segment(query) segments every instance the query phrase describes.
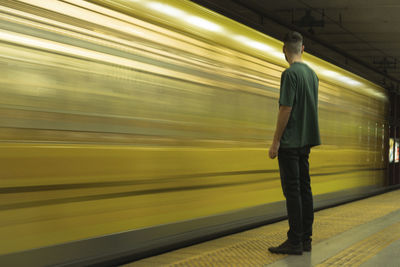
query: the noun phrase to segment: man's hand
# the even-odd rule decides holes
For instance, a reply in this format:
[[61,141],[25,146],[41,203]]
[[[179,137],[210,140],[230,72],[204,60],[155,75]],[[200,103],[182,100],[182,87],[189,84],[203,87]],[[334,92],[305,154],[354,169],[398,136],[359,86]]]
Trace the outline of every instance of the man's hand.
[[277,156],[280,144],[280,142],[273,142],[269,150],[269,156],[272,160],[273,159]]
[[278,155],[278,151],[280,146],[280,142],[281,138],[289,120],[290,114],[291,116],[292,107],[288,106],[281,105],[279,109],[277,124],[272,144],[269,151],[269,156],[272,160],[273,159]]

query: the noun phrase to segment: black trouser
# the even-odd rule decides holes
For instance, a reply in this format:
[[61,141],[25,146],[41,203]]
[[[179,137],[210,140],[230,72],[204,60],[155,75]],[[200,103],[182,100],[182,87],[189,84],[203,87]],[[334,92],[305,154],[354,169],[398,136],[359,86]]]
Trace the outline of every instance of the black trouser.
[[301,148],[280,148],[278,152],[278,157],[280,172],[282,189],[286,199],[286,203],[289,225],[288,238],[292,243],[296,244],[311,237],[312,233],[312,226],[314,218],[313,209],[313,198],[310,183],[309,168],[309,164],[308,160],[310,151],[310,147],[305,147]]

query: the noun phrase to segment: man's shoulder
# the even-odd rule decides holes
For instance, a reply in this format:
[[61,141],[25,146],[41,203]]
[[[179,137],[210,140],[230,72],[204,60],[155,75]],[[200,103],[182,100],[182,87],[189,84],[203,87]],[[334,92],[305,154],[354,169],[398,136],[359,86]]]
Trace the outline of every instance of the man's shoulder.
[[318,80],[318,77],[313,69],[309,67],[306,63],[296,63],[298,64],[293,64],[291,67],[291,68],[286,69],[288,70],[292,73],[296,75],[298,73],[302,75],[305,75],[309,77],[316,77]]
[[295,62],[295,63],[289,66],[284,72],[287,75],[297,75],[299,73],[303,73],[305,71],[312,71],[306,64],[302,63]]
[[293,69],[292,66],[290,66],[282,72],[282,77],[284,77],[296,75],[297,71],[298,70]]
[[318,77],[313,69],[310,68],[307,64],[303,63],[295,63],[290,66],[285,70],[282,73],[283,80],[284,79],[288,78],[291,79],[296,79],[299,77],[308,77],[311,79],[317,80],[318,82]]

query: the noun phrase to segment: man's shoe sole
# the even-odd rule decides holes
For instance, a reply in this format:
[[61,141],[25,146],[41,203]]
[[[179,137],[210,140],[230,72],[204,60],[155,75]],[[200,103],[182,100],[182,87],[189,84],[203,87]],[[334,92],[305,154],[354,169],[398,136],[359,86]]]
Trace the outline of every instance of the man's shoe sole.
[[284,251],[274,250],[269,249],[269,250],[271,253],[280,254],[296,255],[302,255],[302,251]]

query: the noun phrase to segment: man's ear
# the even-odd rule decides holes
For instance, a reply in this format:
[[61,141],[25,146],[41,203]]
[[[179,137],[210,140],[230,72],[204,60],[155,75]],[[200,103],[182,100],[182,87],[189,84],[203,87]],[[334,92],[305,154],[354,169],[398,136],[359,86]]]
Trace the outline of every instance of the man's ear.
[[304,51],[305,46],[303,44],[302,46],[301,53],[305,52]]

